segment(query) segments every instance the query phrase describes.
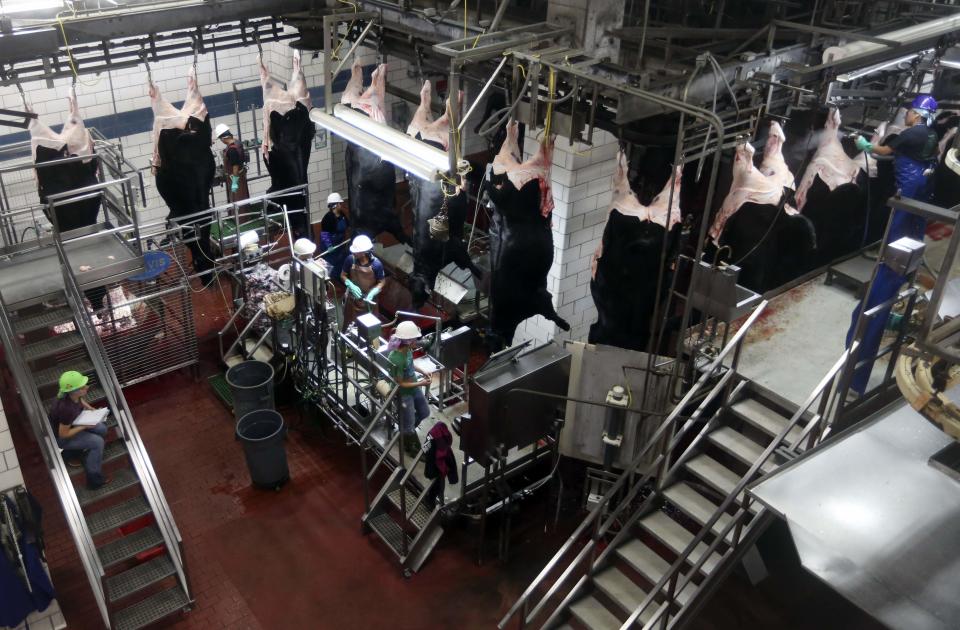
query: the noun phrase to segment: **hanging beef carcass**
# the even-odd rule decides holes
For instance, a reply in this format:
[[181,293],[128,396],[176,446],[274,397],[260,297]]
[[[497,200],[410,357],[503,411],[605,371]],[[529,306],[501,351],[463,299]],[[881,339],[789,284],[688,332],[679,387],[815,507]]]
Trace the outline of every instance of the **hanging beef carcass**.
[[[71,86],[68,98],[68,116],[59,134],[36,119],[31,119],[28,128],[31,140],[31,151],[34,163],[39,166],[35,169],[40,201],[44,204],[48,203],[48,196],[80,189],[97,183],[98,160],[94,157],[95,149],[94,142],[80,115],[75,88]],[[96,224],[101,205],[100,195],[88,199],[55,205],[53,216],[47,215],[48,220],[55,221],[60,234]],[[103,300],[107,290],[98,287],[84,291],[93,308],[98,311],[103,308]],[[45,166],[41,164],[70,157],[91,156],[87,159]],[[24,102],[26,111],[33,112],[31,108]],[[46,205],[43,212],[48,213]]]
[[490,228],[491,281],[490,286],[491,313],[490,324],[497,341],[510,345],[517,326],[529,317],[540,315],[554,322],[563,330],[569,330],[569,324],[557,315],[547,285],[547,276],[554,257],[552,230],[550,218],[553,206],[549,172],[552,158],[553,138],[545,138],[536,153],[526,161],[520,163],[521,155],[517,141],[517,123],[511,122],[508,128],[508,136],[493,162],[485,187],[495,209]]
[[215,162],[211,151],[212,135],[208,112],[198,88],[195,67],[188,71],[187,96],[180,110],[163,98],[158,87],[150,81],[149,93],[154,114],[152,163],[158,191],[170,210],[169,218],[184,226],[184,237],[192,254],[194,270],[199,273],[210,269],[213,265],[209,242],[210,217],[182,218],[210,208],[210,191],[215,172]]
[[[468,196],[462,186],[455,186],[446,182],[438,183],[421,179],[411,175],[407,177],[414,210],[414,223],[413,246],[414,268],[409,281],[409,288],[412,294],[414,307],[419,308],[429,299],[438,274],[450,261],[480,277],[482,271],[471,261],[464,239],[464,229],[468,208]],[[407,129],[408,134],[442,150],[447,151],[450,128],[447,113],[434,121],[430,110],[431,92],[431,81],[425,81],[421,91],[421,102]],[[431,231],[431,221],[436,227]]]
[[[311,102],[301,64],[300,52],[295,50],[293,56],[293,73],[287,90],[273,80],[261,58],[259,62],[261,83],[263,92],[263,123],[264,127],[262,151],[271,180],[268,192],[277,192],[307,183],[307,171],[315,129],[314,123],[309,118]],[[294,238],[308,236],[308,222],[306,214],[306,194],[299,192],[274,198],[275,202],[286,206]]]
[[[80,115],[75,89],[71,86],[68,98],[69,113],[60,133],[56,133],[37,119],[31,119],[28,129],[30,134],[32,155],[35,165],[71,157],[90,156],[86,159],[36,168],[38,191],[41,203],[47,204],[48,196],[78,189],[98,183],[97,174],[98,162],[94,155],[94,142]],[[96,224],[100,206],[100,196],[90,199],[57,205],[54,210],[57,225],[60,233]],[[27,106],[27,112],[33,110]]]
[[738,283],[760,294],[799,277],[807,268],[809,258],[816,244],[816,237],[811,223],[789,204],[787,195],[793,179],[781,153],[784,135],[778,123],[772,121],[765,149],[765,157],[762,166],[767,175],[753,164],[754,151],[752,145],[745,143],[737,146],[731,187],[710,229],[710,237],[720,249],[730,248],[726,256],[741,268]]
[[680,203],[681,168],[677,167],[658,195],[654,197],[649,206],[644,206],[631,189],[627,175],[628,168],[625,155],[621,152],[617,157],[617,168],[613,177],[613,196],[602,238],[594,254],[591,266],[591,293],[598,312],[598,320],[590,327],[589,342],[645,351],[649,337],[651,320],[655,306],[661,254],[665,238],[674,242],[681,218]]
[[[348,142],[345,154],[345,161],[351,222],[355,234],[365,234],[372,238],[384,232],[390,233],[401,243],[409,242],[395,208],[396,173],[394,165],[366,149]],[[364,92],[363,85],[362,69],[358,61],[352,66],[351,77],[340,102],[366,115],[378,123],[386,123],[384,99],[385,92],[386,64],[382,64],[374,70],[369,88]]]
[[796,193],[797,208],[813,223],[817,236],[817,248],[810,262],[812,268],[820,267],[857,250],[864,244],[866,223],[869,215],[866,193],[870,168],[876,172],[876,162],[861,154],[851,159],[845,151],[839,137],[841,118],[838,110],[834,108],[828,114],[823,128],[819,135],[816,151],[805,170]]

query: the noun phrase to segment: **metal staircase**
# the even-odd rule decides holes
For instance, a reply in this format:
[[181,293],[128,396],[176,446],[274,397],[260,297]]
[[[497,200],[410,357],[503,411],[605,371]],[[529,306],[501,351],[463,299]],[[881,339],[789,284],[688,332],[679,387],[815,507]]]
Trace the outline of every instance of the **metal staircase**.
[[[760,305],[659,428],[652,439],[500,622],[499,627],[536,625],[547,628],[564,625],[593,630],[640,627],[674,628],[688,623],[727,574],[733,569],[774,517],[744,494],[748,485],[822,439],[829,426],[838,376],[849,355],[844,353],[800,408],[791,409],[735,373],[743,336],[767,303]],[[700,393],[710,388],[691,415],[685,417]],[[644,498],[641,489],[651,490]],[[815,413],[810,409],[819,400]]]
[[430,438],[406,469],[399,432],[396,432],[368,474],[368,482],[393,449],[397,449],[397,461],[401,463],[394,469],[371,503],[361,520],[364,530],[374,532],[398,558],[405,576],[409,576],[418,571],[444,533],[440,523],[442,504],[429,508],[425,502],[429,486],[420,489],[412,473],[428,448]]
[[[63,507],[64,513],[106,627],[127,630],[138,629],[192,606],[192,598],[182,545],[182,540],[122,392],[69,265],[62,264],[67,308],[28,307],[11,313],[0,294],[0,336],[26,412]],[[55,398],[59,374],[71,368],[90,376],[89,403],[104,401],[110,410],[103,465],[110,482],[95,490],[86,488],[82,471],[66,468],[46,413]],[[152,516],[149,523],[130,534],[117,529]],[[61,243],[56,243],[59,255],[65,260]],[[56,332],[53,327],[72,323]]]

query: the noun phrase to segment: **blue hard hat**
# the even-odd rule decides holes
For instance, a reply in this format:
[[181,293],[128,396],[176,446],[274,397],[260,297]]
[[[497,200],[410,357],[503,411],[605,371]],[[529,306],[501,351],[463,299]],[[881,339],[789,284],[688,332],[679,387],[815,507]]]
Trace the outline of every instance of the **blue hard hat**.
[[911,104],[911,109],[922,109],[931,112],[935,111],[938,107],[937,101],[930,95],[920,94],[914,98]]

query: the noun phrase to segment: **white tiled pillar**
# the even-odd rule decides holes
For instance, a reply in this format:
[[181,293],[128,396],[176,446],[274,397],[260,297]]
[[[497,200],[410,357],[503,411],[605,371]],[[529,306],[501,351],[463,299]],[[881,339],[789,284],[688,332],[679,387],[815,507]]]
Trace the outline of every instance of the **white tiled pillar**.
[[[14,445],[5,412],[0,402],[0,491],[7,490],[24,483],[18,457]],[[25,622],[17,626],[17,630],[23,630],[28,627],[32,630],[59,630],[67,626],[57,601],[53,600],[45,611],[30,614]]]
[[[565,333],[552,322],[540,316],[528,319],[519,326],[514,338],[514,343],[529,339],[541,343],[555,338],[586,341],[590,325],[596,321],[597,312],[590,291],[590,262],[602,236],[612,195],[612,176],[616,165],[615,158],[618,147],[617,138],[606,132],[598,130],[594,132],[593,147],[576,142],[572,147],[566,139],[558,138],[554,149],[551,182],[555,208],[552,215],[554,247],[554,261],[548,276],[548,290],[553,294],[553,302],[558,314],[570,324],[571,330]],[[525,159],[537,150],[536,131],[528,131],[524,144]]]

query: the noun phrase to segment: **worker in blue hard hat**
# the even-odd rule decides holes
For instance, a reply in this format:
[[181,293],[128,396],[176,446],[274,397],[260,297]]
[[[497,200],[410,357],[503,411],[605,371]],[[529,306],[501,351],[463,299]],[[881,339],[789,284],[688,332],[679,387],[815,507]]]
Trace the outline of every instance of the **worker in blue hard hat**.
[[[874,145],[861,136],[856,139],[858,149],[878,155],[893,156],[896,185],[901,197],[930,202],[933,193],[932,175],[938,161],[939,136],[931,126],[938,104],[931,95],[918,95],[912,102],[905,119],[906,127],[900,134],[882,144]],[[906,278],[886,265],[881,263],[864,306],[859,305],[855,308],[847,338],[847,348],[855,336],[861,312],[888,301],[897,295]],[[893,214],[887,235],[888,244],[906,236],[923,243],[927,221],[921,216],[897,209]],[[857,360],[869,359],[877,354],[890,311],[889,307],[866,323]],[[870,360],[855,371],[850,387],[854,391],[862,395],[865,391],[874,362]]]

